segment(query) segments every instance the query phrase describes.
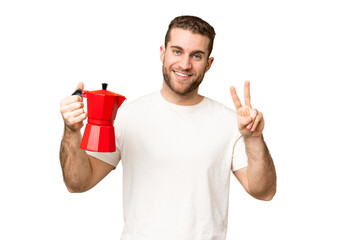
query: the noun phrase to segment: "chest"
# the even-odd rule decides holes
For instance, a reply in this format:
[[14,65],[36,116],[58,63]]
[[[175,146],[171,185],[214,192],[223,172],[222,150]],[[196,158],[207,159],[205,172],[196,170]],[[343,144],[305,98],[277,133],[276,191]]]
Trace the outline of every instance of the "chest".
[[184,113],[167,111],[163,112],[154,112],[153,115],[145,114],[141,117],[133,120],[128,128],[126,128],[122,146],[122,160],[124,164],[129,164],[135,167],[141,167],[165,169],[170,168],[187,169],[196,167],[205,169],[218,168],[229,168],[231,163],[232,148],[235,140],[235,126],[211,113],[202,114]]

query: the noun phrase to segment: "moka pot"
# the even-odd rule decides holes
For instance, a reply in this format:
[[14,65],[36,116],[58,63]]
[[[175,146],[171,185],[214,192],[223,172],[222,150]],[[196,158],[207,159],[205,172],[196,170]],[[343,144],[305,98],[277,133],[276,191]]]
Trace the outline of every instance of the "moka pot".
[[87,98],[87,106],[88,122],[86,126],[81,143],[80,148],[84,150],[99,152],[114,152],[116,149],[115,136],[115,132],[113,124],[116,117],[117,111],[126,98],[123,96],[106,90],[108,84],[104,83],[102,85],[102,90],[90,91],[83,90],[77,89],[73,95],[78,95]]

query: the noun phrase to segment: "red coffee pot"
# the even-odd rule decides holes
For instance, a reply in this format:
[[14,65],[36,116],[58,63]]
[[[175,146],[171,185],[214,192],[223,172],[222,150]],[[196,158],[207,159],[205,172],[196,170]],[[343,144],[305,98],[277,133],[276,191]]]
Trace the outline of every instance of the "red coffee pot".
[[81,90],[77,90],[74,94],[87,98],[87,104],[88,122],[85,129],[81,143],[80,148],[84,150],[99,152],[113,152],[116,150],[115,137],[115,133],[113,123],[116,117],[117,111],[126,98],[123,96],[106,90],[108,84],[104,83],[102,85],[102,90],[92,91]]

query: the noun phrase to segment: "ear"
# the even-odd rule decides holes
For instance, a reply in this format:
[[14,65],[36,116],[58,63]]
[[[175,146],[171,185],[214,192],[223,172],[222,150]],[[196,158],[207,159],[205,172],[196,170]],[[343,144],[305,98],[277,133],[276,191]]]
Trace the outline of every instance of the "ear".
[[161,46],[160,49],[160,59],[163,64],[163,62],[165,54],[165,50],[166,50],[164,46]]
[[207,65],[205,71],[206,72],[210,69],[212,64],[214,60],[214,58],[212,57],[210,58],[208,58],[207,63]]

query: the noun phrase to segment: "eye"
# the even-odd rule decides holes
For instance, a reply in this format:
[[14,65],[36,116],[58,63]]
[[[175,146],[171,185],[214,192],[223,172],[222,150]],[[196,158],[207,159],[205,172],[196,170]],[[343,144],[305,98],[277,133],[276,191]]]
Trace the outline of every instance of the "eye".
[[175,55],[179,55],[181,52],[178,50],[173,50],[173,52]]
[[196,53],[193,57],[195,58],[193,59],[200,60],[202,59],[202,56],[197,54]]

